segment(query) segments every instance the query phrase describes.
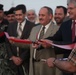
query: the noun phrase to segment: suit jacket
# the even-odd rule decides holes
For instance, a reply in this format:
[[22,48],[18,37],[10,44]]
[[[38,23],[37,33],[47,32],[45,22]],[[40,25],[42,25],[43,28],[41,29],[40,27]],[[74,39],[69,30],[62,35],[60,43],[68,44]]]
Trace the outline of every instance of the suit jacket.
[[[72,24],[72,20],[71,19],[67,21],[62,23],[62,24],[59,29],[53,37],[49,37],[46,39],[52,40],[55,42],[53,43],[62,44],[67,44],[72,43],[72,29],[71,28]],[[69,55],[70,51],[68,49],[68,51],[63,49],[62,53],[66,54],[63,56],[66,57]]]
[[[26,19],[26,23],[23,30],[21,37],[21,39],[27,39],[29,37],[31,30],[31,29],[36,25],[32,23],[27,20]],[[25,48],[23,49],[24,48],[19,48],[19,57],[24,61],[22,62],[29,63],[29,60],[30,50],[29,50]],[[13,23],[8,26],[8,30],[7,30],[9,35],[12,36],[17,37],[17,28],[18,22],[15,22]],[[9,57],[10,57],[14,56],[12,55],[17,56],[17,47],[15,46],[11,46],[11,51],[9,53]],[[29,65],[25,65],[27,66]],[[26,67],[26,68],[27,68],[28,67]]]
[[62,24],[59,29],[53,37],[48,37],[49,40],[59,41],[58,42],[60,41],[62,43],[63,42],[67,42],[65,44],[69,42],[72,42],[72,31],[71,27],[72,23],[72,20],[71,19],[67,21],[62,23]]
[[[41,58],[46,59],[50,57],[55,57],[55,54],[54,49],[51,48],[47,49],[38,50],[41,51],[41,55],[40,58],[43,59]],[[41,75],[54,75],[54,69],[49,68],[47,65],[41,62],[40,65]],[[50,36],[53,36],[56,32],[58,29],[59,28],[55,25],[54,25],[53,21],[45,34],[44,33],[44,38],[46,38]],[[30,37],[30,38],[32,41],[36,41],[37,36],[39,31],[40,31],[41,25],[37,25],[39,26],[34,27],[31,32]],[[31,46],[30,53],[30,66],[29,75],[34,75],[34,72],[35,70],[33,66],[34,62],[33,61],[33,56],[34,50]],[[50,51],[50,49],[51,49],[51,50]]]

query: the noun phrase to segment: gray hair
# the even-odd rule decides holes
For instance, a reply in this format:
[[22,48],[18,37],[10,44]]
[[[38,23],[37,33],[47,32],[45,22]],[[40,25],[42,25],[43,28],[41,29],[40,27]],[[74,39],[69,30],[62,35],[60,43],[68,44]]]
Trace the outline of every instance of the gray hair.
[[48,14],[52,14],[53,16],[53,12],[52,8],[51,8],[47,6],[43,6],[42,8],[46,8],[48,10]]
[[36,13],[34,9],[31,9],[27,11],[27,15],[29,12],[33,12],[36,16]]
[[73,3],[75,7],[76,5],[76,0],[67,0],[67,6],[69,3]]

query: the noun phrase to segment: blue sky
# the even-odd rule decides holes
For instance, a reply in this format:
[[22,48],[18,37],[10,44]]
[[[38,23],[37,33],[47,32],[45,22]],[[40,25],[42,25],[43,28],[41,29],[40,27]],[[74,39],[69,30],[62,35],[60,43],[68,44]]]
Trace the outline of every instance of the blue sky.
[[52,8],[54,11],[55,9],[55,7],[59,5],[61,5],[67,7],[67,2],[66,4],[67,0],[0,0],[0,3],[3,4],[4,4],[4,10],[8,10],[12,5],[15,6],[19,4],[25,4],[27,8],[27,10],[31,9],[35,9],[36,13],[38,14],[39,9],[44,6],[48,6]]

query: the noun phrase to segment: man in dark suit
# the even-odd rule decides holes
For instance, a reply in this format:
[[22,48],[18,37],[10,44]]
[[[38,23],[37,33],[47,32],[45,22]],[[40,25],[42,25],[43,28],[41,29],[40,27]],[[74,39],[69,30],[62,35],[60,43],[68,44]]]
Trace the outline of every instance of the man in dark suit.
[[[59,28],[64,21],[65,20],[66,22],[65,18],[66,20],[67,12],[67,8],[63,6],[57,6],[55,10],[54,18],[56,22],[57,26],[59,26]],[[63,49],[56,47],[54,47],[56,55],[56,58],[63,58],[64,53],[65,54]],[[60,70],[56,68],[56,75],[62,75],[62,71],[60,71]],[[65,75],[65,74],[64,73],[64,75]]]
[[14,22],[15,21],[15,17],[14,10],[16,8],[13,7],[11,8],[7,11],[7,19],[9,22],[10,23]]
[[[69,16],[71,19],[65,22],[61,25],[60,29],[58,31],[53,37],[49,37],[47,39],[49,39],[49,40],[42,40],[43,42],[40,43],[45,47],[48,47],[52,45],[48,44],[49,42],[48,42],[49,40],[53,40],[53,41],[60,41],[60,44],[62,44],[64,41],[67,44],[68,43],[76,42],[76,31],[73,32],[74,29],[75,28],[75,30],[76,30],[76,26],[73,28],[74,25],[76,24],[75,21],[76,20],[76,12],[75,11],[76,11],[76,0],[68,0],[68,13],[69,13]],[[55,65],[60,69],[63,71],[69,71],[70,70],[70,71],[75,71],[76,68],[75,68],[76,66],[74,66],[75,64],[71,63],[71,62],[69,62],[66,60],[66,61],[60,61],[60,63],[58,62],[57,64],[54,64]],[[53,59],[48,59],[47,62],[48,65],[55,67],[53,66]],[[64,63],[63,67],[62,64],[60,64],[60,63]],[[75,33],[73,37],[73,33]],[[76,57],[74,58],[76,60]],[[72,68],[72,70],[70,70]],[[64,66],[64,65],[66,65]],[[70,53],[70,52],[69,52]],[[72,61],[73,62],[73,61]],[[59,63],[59,64],[58,63]],[[68,75],[68,74],[67,74]]]
[[[13,23],[8,26],[8,33],[10,36],[17,37],[21,39],[27,39],[28,38],[30,33],[33,26],[36,26],[34,24],[25,19],[26,12],[26,8],[25,5],[21,4],[21,5],[16,6],[15,11],[15,17],[17,21]],[[25,49],[27,48],[23,49],[15,46],[13,46],[12,45],[11,50],[9,53],[10,59],[13,63],[12,67],[15,67],[14,70],[17,71],[17,75],[24,75],[26,71],[27,75],[28,74],[29,64],[29,53],[30,55],[29,49]]]

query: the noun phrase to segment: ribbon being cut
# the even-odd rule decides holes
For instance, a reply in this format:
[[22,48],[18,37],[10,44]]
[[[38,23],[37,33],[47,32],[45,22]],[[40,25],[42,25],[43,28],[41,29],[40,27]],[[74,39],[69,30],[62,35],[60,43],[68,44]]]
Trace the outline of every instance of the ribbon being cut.
[[10,35],[6,32],[4,32],[7,38],[12,41],[18,43],[30,44],[34,43],[33,42],[29,40],[25,39],[21,39],[8,36]]
[[[35,42],[32,41],[27,39],[19,39],[19,38],[13,38],[9,36],[9,34],[6,32],[0,34],[0,37],[3,36],[5,34],[6,38],[7,38],[12,41],[16,43],[20,43],[20,44],[32,44],[32,43],[35,43]],[[51,41],[49,41],[49,44],[51,44],[52,45],[61,48],[69,50],[74,49],[76,47],[76,43],[73,43],[73,44],[67,44],[67,45],[57,45],[57,44],[52,43]],[[42,41],[42,42],[44,42]],[[36,43],[37,43],[37,42]]]

